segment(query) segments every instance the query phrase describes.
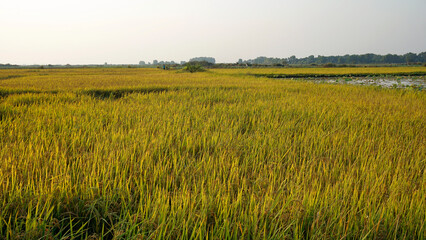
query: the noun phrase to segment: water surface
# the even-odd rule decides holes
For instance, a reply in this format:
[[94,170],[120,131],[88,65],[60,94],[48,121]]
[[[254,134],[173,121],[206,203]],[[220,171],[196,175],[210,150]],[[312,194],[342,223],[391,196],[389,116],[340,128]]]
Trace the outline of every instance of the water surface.
[[426,77],[422,76],[423,77],[389,77],[383,78],[385,77],[369,78],[335,78],[313,79],[312,80],[308,79],[309,81],[313,81],[321,83],[343,84],[362,85],[376,86],[380,86],[388,88],[414,88],[422,90],[426,90]]

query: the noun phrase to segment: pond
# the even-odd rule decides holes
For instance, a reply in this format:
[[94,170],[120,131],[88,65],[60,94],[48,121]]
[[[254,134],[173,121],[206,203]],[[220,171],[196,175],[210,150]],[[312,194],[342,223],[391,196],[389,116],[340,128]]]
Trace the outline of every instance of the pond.
[[314,81],[320,83],[344,84],[361,85],[380,86],[388,88],[413,88],[421,90],[426,90],[426,76],[420,77],[390,77],[382,78],[384,77],[370,78],[348,78],[350,77],[344,78],[334,78],[312,79],[306,79],[309,81]]

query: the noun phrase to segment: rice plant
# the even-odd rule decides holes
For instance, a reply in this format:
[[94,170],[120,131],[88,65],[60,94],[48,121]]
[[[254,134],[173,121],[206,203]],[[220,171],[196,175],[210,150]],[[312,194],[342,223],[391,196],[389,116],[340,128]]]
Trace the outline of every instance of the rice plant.
[[344,239],[425,239],[426,219],[426,145],[426,92],[410,89],[387,89],[375,87],[336,85],[252,77],[244,72],[265,70],[213,70],[201,73],[184,73],[151,69],[73,69],[69,70],[14,70],[0,71],[1,76],[21,76],[0,80],[0,238],[5,239]]

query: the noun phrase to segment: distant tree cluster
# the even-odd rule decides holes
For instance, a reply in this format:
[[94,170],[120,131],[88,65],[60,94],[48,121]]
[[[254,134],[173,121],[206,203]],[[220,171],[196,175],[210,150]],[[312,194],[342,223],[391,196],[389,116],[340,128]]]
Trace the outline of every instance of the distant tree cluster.
[[[163,61],[153,60],[151,64],[151,62],[139,61],[139,64],[137,65],[144,66],[160,66],[160,67],[164,65],[169,66],[176,66],[180,65],[182,66],[187,65],[188,62],[184,61],[181,61],[178,63],[174,61]],[[214,65],[216,61],[215,58],[211,57],[194,57],[196,58],[192,58],[188,61],[194,65],[200,65],[206,67]]]
[[215,58],[211,57],[195,57],[197,58],[192,58],[188,61],[191,62],[206,62],[210,63],[215,64],[216,62]]
[[153,60],[152,64],[149,61],[147,64],[143,61],[141,61],[140,60],[139,65],[176,65],[179,64],[173,61],[163,61]]
[[378,65],[385,64],[394,64],[398,65],[402,64],[413,65],[422,65],[426,66],[426,52],[422,52],[418,54],[412,53],[411,52],[401,55],[392,54],[380,55],[370,53],[358,55],[330,56],[323,56],[319,55],[316,57],[312,55],[302,58],[297,58],[295,55],[287,58],[274,58],[262,56],[252,59],[246,60],[240,59],[235,63],[220,63],[216,64],[215,58],[211,57],[199,57],[191,58],[189,62],[181,61],[178,63],[174,61],[162,61],[154,60],[150,62],[141,61],[137,64],[109,64],[105,62],[104,64],[98,64],[80,65],[82,64],[72,65],[68,64],[64,65],[54,65],[50,64],[44,65],[30,65],[0,64],[0,69],[11,68],[73,68],[86,67],[90,68],[99,67],[109,67],[107,68],[124,67],[133,68],[156,67],[166,69],[186,67],[188,62],[189,63],[194,66],[200,66],[204,68],[228,68],[252,66],[278,66],[276,67],[292,65],[320,65],[325,67],[348,66],[359,64],[374,64]]
[[[262,56],[252,60],[243,61],[243,63],[257,64],[262,65],[286,65],[288,62],[287,63],[287,59],[283,58],[270,58]],[[239,62],[241,62],[240,59]]]
[[16,68],[20,66],[18,65],[17,65],[6,63],[8,64],[0,64],[0,68]]
[[296,58],[296,56],[292,56],[288,58],[278,58],[258,57],[254,59],[243,61],[241,59],[237,62],[240,64],[248,64],[271,65],[275,65],[298,64],[304,65],[315,64],[325,64],[329,63],[334,64],[407,64],[426,63],[426,51],[418,54],[413,53],[409,53],[402,55],[391,54],[383,55],[372,54],[372,53],[357,55],[331,56],[320,56],[320,55],[316,57],[313,55],[303,58]]

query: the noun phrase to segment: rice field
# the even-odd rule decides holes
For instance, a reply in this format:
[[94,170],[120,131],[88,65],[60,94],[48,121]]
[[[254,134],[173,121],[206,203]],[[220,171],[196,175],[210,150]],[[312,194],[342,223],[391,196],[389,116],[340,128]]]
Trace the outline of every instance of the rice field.
[[0,70],[0,239],[426,239],[426,92],[414,89],[391,89],[369,86],[318,84],[312,82],[253,77],[253,73],[280,73],[292,71],[307,73],[378,72],[382,73],[426,71],[424,67],[408,68],[297,69],[218,69],[200,73],[189,73],[151,69],[50,69]]
[[237,73],[250,74],[304,74],[380,74],[389,75],[401,73],[405,73],[426,72],[426,67],[363,67],[354,68],[348,67],[340,67],[338,68],[259,68],[233,69],[218,69],[212,71],[223,73],[233,74]]

